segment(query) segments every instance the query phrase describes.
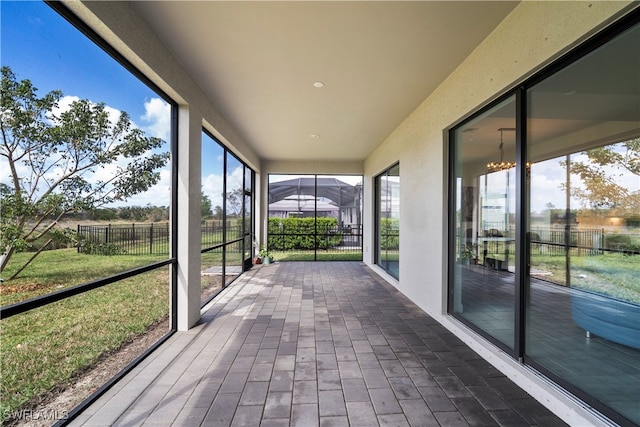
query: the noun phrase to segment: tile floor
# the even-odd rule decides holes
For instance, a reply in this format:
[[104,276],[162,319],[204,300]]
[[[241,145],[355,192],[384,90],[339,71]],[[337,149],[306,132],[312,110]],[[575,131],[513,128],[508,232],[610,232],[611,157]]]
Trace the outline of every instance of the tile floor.
[[73,421],[69,425],[107,426],[377,426],[557,426],[565,424],[360,262],[289,262],[256,267],[243,275],[217,297],[203,316],[200,324],[189,331],[177,333]]

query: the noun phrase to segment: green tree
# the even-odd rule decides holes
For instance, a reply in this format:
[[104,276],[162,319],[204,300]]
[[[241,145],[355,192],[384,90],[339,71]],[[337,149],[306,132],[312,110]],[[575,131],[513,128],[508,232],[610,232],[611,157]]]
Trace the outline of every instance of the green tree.
[[[640,177],[640,137],[616,144],[609,145],[589,150],[583,153],[587,156],[587,161],[571,161],[569,166],[572,174],[580,177],[582,186],[571,186],[571,195],[581,200],[587,205],[596,209],[619,209],[622,213],[637,214],[640,210],[640,194],[636,188],[630,189],[621,182],[620,177],[631,174]],[[566,167],[566,162],[562,163]]]
[[[1,247],[0,272],[4,269],[15,250],[23,249],[44,236],[69,235],[68,231],[59,229],[58,220],[66,213],[90,210],[118,201],[124,201],[133,195],[146,191],[160,180],[159,170],[167,164],[170,153],[157,151],[164,143],[160,138],[146,137],[142,130],[134,127],[127,113],[122,112],[114,123],[110,119],[106,106],[102,103],[95,104],[88,100],[73,101],[66,111],[59,110],[58,104],[63,95],[61,91],[53,91],[39,98],[36,89],[29,80],[18,81],[9,67],[3,67],[0,97],[0,129],[2,136],[0,143],[0,157],[11,183],[1,187],[0,194],[2,206],[0,243]],[[116,165],[115,172],[103,180],[96,180],[95,171],[110,165]]]
[[212,203],[210,198],[203,192],[201,192],[201,213],[202,219],[208,218],[212,216]]
[[242,212],[244,196],[244,192],[242,188],[238,188],[226,194],[226,207],[227,215],[234,217],[240,215]]
[[213,212],[213,219],[220,220],[224,219],[223,218],[223,210],[221,206],[220,205],[216,205]]

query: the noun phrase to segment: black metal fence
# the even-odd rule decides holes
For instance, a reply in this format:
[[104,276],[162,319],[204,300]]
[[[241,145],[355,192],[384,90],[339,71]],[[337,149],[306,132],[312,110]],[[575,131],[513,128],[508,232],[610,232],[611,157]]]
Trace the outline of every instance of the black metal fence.
[[78,247],[78,252],[105,255],[116,255],[120,254],[137,255],[165,255],[169,253],[169,223],[151,223],[149,224],[117,224],[95,225],[78,225],[77,230],[79,242]]
[[332,253],[350,257],[357,256],[362,257],[362,225],[357,226],[326,228],[322,230],[315,229],[303,230],[298,227],[294,229],[289,230],[285,227],[280,228],[270,227],[268,233],[268,246],[270,251],[282,252],[293,254],[309,253],[313,255],[313,259],[321,259],[317,256]]
[[225,225],[221,222],[206,222],[201,225],[202,243],[202,248],[210,247],[221,243],[225,241],[232,241],[241,238],[243,230],[241,225],[226,225],[226,237],[225,234]]
[[270,227],[268,233],[268,246],[269,250],[274,251],[291,253],[310,252],[323,253],[323,254],[331,252],[338,254],[362,254],[363,240],[363,236],[362,225],[353,225],[346,227],[333,227],[324,229],[320,231],[312,229],[301,231],[299,227],[294,230],[288,230],[285,228]]
[[628,254],[638,254],[640,249],[633,245],[631,234],[615,233],[609,233],[604,229],[573,229],[567,230],[560,228],[539,228],[531,230],[530,239],[531,248],[534,253],[545,255],[559,256],[564,255],[568,249],[571,255],[580,256],[599,255],[608,252],[616,252]]
[[[161,223],[139,224],[77,225],[78,243],[78,252],[91,254],[110,255],[126,254],[131,255],[169,255],[169,223]],[[202,248],[211,247],[224,242],[238,239],[242,237],[242,225],[226,225],[226,236],[225,232],[225,225],[222,221],[203,222],[201,232]]]

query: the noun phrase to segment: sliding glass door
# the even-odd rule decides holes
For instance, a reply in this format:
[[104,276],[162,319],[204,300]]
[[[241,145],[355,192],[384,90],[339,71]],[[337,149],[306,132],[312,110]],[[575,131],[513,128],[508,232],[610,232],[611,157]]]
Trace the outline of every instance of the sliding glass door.
[[590,398],[597,405],[604,405],[640,424],[640,52],[640,26],[636,26],[577,61],[532,86],[527,92],[527,152],[530,165],[529,183],[528,236],[530,285],[527,291],[526,356],[531,363]]
[[453,312],[473,327],[481,330],[502,345],[513,350],[515,337],[515,205],[516,201],[515,150],[515,97],[511,96],[493,108],[455,130],[455,162],[453,166],[455,203],[454,209],[456,213],[453,240],[455,246],[451,267]]
[[450,131],[449,312],[513,356],[523,361],[622,425],[640,423],[640,50],[640,25],[630,20],[571,54],[473,116]]
[[399,280],[399,270],[400,260],[399,256],[400,232],[399,226],[400,222],[400,164],[396,164],[377,176],[375,180],[376,202],[376,255],[375,262],[392,276]]

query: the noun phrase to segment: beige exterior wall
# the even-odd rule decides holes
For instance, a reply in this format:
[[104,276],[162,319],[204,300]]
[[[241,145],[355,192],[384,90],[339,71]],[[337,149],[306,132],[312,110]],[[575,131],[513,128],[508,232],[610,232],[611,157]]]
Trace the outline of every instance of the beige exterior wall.
[[[505,92],[584,40],[620,15],[629,6],[629,2],[583,2],[523,1],[491,34],[387,139],[365,162],[365,183],[371,183],[374,176],[396,162],[400,162],[400,281],[388,280],[392,284],[428,313],[439,321],[540,401],[573,425],[599,425],[601,421],[524,367],[473,333],[446,314],[446,226],[447,222],[446,201],[446,173],[447,157],[445,139],[446,129]],[[372,264],[372,235],[365,232],[365,262]],[[365,192],[365,207],[373,206],[372,192],[370,186]],[[365,208],[364,223],[371,225],[373,212]]]
[[[415,302],[431,314],[445,313],[444,247],[444,234],[446,194],[446,159],[444,138],[446,129],[497,97],[578,44],[619,15],[630,2],[568,2],[524,1],[494,31],[387,139],[365,162],[365,182],[371,182],[374,176],[399,160],[401,171],[401,242],[400,289]],[[425,283],[424,269],[428,270],[429,283]],[[365,206],[370,206],[373,202],[365,200]],[[371,253],[364,260],[371,262]],[[412,230],[403,235],[402,230]]]

